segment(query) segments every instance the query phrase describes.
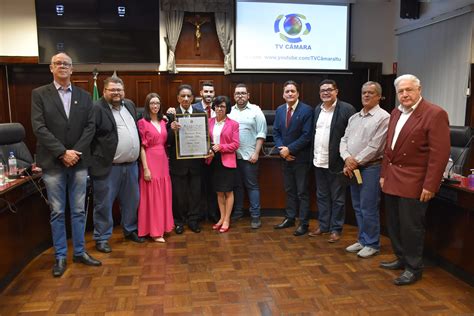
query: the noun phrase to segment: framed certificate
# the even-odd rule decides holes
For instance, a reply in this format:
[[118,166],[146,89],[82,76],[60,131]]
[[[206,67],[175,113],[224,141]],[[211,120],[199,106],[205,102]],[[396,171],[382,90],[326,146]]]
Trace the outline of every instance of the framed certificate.
[[176,141],[176,159],[189,159],[204,158],[208,155],[210,147],[208,120],[206,113],[195,113],[191,114],[176,114],[176,120],[182,127],[175,133]]

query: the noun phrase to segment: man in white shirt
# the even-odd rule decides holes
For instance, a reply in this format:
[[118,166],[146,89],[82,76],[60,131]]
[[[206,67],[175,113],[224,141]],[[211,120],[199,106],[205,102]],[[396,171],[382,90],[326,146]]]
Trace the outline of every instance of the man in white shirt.
[[356,111],[352,105],[337,99],[338,91],[336,81],[327,79],[321,82],[319,86],[319,92],[322,103],[317,106],[314,111],[313,141],[312,152],[313,164],[315,168],[315,172],[319,227],[316,227],[309,235],[313,237],[329,233],[330,235],[328,242],[337,242],[340,238],[343,227],[345,216],[345,197],[346,187],[344,177],[342,173],[344,164],[339,152],[340,141],[344,134],[349,119]]

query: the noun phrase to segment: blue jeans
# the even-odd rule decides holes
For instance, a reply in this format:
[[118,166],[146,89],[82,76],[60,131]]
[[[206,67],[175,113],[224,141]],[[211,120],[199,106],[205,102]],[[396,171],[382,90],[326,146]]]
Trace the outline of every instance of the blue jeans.
[[322,232],[335,232],[339,233],[342,232],[345,216],[345,204],[346,186],[344,178],[344,175],[334,173],[325,168],[321,168],[315,167],[316,189],[318,212],[318,217],[320,228]]
[[51,211],[50,221],[52,232],[53,243],[55,250],[55,258],[60,259],[67,258],[67,239],[65,221],[65,217],[66,199],[68,199],[70,208],[72,233],[73,251],[73,255],[80,255],[84,253],[85,238],[84,240],[86,217],[85,206],[85,202],[87,183],[87,168],[79,168],[73,167],[48,170],[43,170],[43,178],[46,188]]
[[247,161],[248,160],[238,159],[237,162],[237,167],[236,186],[234,189],[234,207],[233,216],[243,216],[244,185],[247,190],[250,205],[249,210],[251,217],[260,217],[260,195],[258,179],[258,174],[259,162],[253,164]]
[[372,165],[374,166],[362,167],[360,169],[363,182],[361,185],[357,184],[350,184],[351,191],[352,203],[359,230],[358,238],[358,242],[364,246],[367,246],[376,249],[380,249],[380,222],[379,215],[380,193],[380,186],[379,184],[381,165]]
[[309,163],[299,163],[283,161],[282,165],[283,173],[284,186],[286,194],[286,206],[285,213],[287,218],[294,220],[299,208],[299,213],[300,225],[309,225],[310,205],[309,192],[308,188],[309,174],[310,167]]
[[105,242],[111,237],[113,229],[113,218],[112,213],[113,203],[117,197],[119,201],[121,214],[121,223],[125,236],[137,230],[137,212],[139,200],[138,167],[137,162],[132,163],[120,165],[113,165],[108,175],[101,177],[93,177],[94,205],[94,228],[93,239],[97,242]]

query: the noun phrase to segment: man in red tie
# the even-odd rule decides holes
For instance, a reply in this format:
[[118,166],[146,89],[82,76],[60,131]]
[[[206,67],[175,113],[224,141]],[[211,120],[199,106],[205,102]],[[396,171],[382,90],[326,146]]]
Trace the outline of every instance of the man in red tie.
[[283,175],[285,191],[287,195],[285,214],[285,219],[279,224],[273,227],[276,229],[284,229],[295,225],[295,218],[299,209],[299,226],[294,232],[294,236],[300,236],[307,233],[309,225],[310,203],[309,199],[308,184],[310,165],[310,144],[312,131],[313,115],[313,111],[311,107],[303,102],[299,101],[299,92],[297,83],[293,81],[286,81],[283,87],[283,99],[287,102],[278,107],[275,114],[275,119],[273,127],[273,136],[281,157],[283,166]]
[[196,106],[206,112],[209,118],[215,117],[216,114],[212,108],[212,103],[215,96],[215,91],[213,83],[209,81],[206,81],[202,83],[202,84],[200,92],[200,95],[202,99],[201,101],[194,104],[192,106]]

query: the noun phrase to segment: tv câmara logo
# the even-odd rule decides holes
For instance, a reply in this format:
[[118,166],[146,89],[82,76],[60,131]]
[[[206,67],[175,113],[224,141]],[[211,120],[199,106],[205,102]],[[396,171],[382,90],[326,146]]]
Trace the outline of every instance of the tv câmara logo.
[[306,18],[304,15],[300,14],[293,13],[293,14],[284,15],[282,14],[277,17],[274,23],[274,29],[275,33],[279,33],[280,38],[287,42],[292,43],[298,43],[302,41],[301,35],[302,37],[310,33],[311,27],[310,23],[306,22]]

